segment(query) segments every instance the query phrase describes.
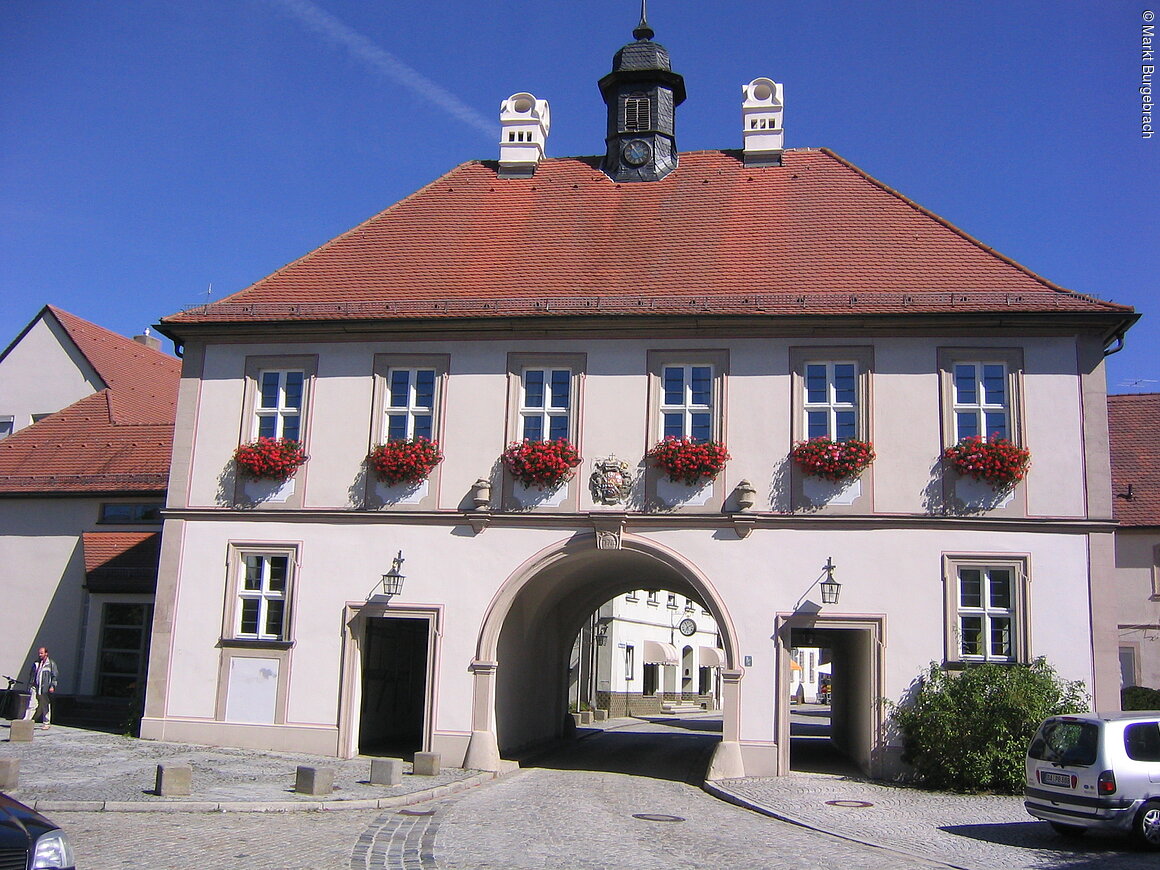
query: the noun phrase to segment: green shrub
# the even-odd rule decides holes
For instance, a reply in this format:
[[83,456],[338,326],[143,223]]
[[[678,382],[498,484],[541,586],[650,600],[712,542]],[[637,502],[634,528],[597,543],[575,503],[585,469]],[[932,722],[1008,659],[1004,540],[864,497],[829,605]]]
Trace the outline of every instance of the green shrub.
[[1138,686],[1124,688],[1121,692],[1121,709],[1126,711],[1141,710],[1160,710],[1160,690]]
[[1042,657],[1030,665],[984,664],[970,665],[960,672],[949,672],[935,663],[915,681],[910,699],[893,706],[893,718],[904,737],[903,760],[912,765],[922,782],[930,787],[965,792],[991,791],[1009,793],[1023,791],[1025,751],[1038,724],[1049,715],[1086,711],[1089,703],[1082,682],[1064,682]]

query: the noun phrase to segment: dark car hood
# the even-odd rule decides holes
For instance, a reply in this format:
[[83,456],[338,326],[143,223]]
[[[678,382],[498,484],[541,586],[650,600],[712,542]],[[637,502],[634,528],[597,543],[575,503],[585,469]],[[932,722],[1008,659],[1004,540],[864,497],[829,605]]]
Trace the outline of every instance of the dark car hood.
[[4,794],[0,794],[0,848],[29,848],[32,841],[49,831],[54,830],[58,827],[30,808]]

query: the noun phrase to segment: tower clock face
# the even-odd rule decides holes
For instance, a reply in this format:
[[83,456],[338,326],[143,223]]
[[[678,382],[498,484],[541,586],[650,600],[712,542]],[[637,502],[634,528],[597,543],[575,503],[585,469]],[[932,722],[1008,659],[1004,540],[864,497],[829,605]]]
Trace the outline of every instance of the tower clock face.
[[645,140],[635,139],[628,142],[623,146],[622,155],[625,162],[633,166],[639,166],[645,164],[651,157],[652,150],[649,144]]
[[694,620],[690,618],[685,618],[679,625],[679,629],[682,635],[686,636],[690,636],[696,633],[697,629],[697,626]]

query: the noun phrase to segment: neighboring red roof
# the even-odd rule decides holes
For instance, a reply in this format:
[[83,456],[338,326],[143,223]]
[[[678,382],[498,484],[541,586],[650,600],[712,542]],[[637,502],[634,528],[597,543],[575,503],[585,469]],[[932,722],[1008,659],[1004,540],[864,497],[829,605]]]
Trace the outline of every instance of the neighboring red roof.
[[1128,526],[1160,526],[1160,393],[1109,395],[1108,400],[1114,517],[1122,524]]
[[826,150],[786,151],[782,167],[745,167],[738,152],[707,151],[681,154],[679,168],[657,183],[617,184],[602,174],[594,157],[544,160],[529,179],[499,179],[494,163],[468,162],[354,229],[255,284],[223,300],[168,317],[163,324],[180,332],[180,324],[228,322],[626,314],[752,314],[769,316],[1013,312],[1103,313],[1131,318],[1131,309],[1062,289],[1000,255]]
[[91,323],[50,305],[45,308],[53,314],[110,390],[113,419],[119,423],[173,422],[175,412],[177,385],[180,374],[180,361],[168,355]]
[[82,533],[86,574],[104,568],[118,568],[122,569],[145,568],[156,569],[159,556],[160,532],[94,531]]
[[0,441],[0,495],[133,492],[164,492],[167,485],[180,366],[176,359],[55,308],[47,306],[108,386]]
[[87,588],[90,592],[155,593],[160,552],[161,534],[157,532],[126,532],[101,531],[82,533]]

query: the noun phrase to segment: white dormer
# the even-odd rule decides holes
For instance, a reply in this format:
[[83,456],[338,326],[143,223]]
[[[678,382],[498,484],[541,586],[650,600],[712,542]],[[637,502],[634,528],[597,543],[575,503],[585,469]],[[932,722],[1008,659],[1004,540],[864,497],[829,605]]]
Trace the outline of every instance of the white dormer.
[[744,161],[747,165],[780,165],[784,144],[784,130],[782,124],[783,102],[782,85],[767,78],[758,78],[743,87],[744,100],[742,105],[743,123]]
[[499,169],[500,177],[528,177],[533,174],[537,165],[544,156],[546,139],[550,128],[550,114],[547,100],[538,100],[530,93],[516,93],[501,103],[500,117],[501,129]]

